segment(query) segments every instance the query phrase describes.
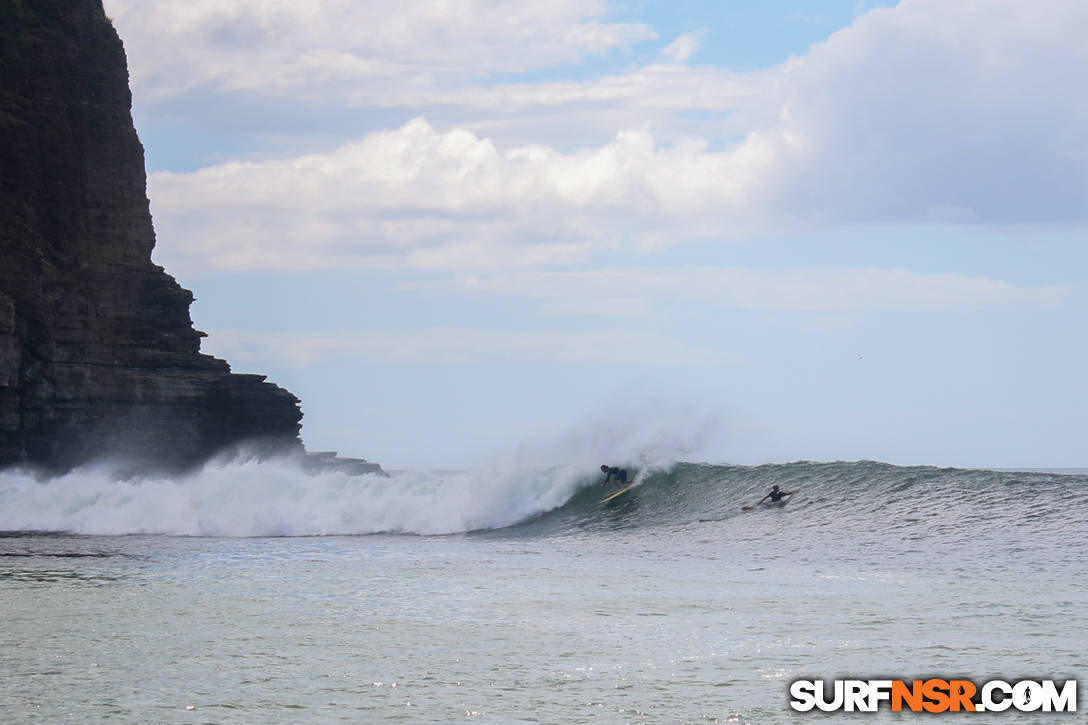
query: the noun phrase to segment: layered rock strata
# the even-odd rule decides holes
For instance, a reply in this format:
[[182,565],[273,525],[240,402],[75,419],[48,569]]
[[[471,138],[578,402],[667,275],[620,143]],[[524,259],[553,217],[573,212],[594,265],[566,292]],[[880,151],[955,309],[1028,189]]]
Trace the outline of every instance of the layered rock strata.
[[124,49],[99,0],[7,0],[0,4],[0,465],[29,464],[58,472],[100,457],[120,457],[146,467],[176,470],[194,465],[223,447],[249,440],[267,449],[301,449],[299,400],[259,375],[233,375],[227,362],[200,353],[201,332],[194,330],[188,310],[194,296],[150,260],[155,241],[146,190],[143,150],[133,125]]

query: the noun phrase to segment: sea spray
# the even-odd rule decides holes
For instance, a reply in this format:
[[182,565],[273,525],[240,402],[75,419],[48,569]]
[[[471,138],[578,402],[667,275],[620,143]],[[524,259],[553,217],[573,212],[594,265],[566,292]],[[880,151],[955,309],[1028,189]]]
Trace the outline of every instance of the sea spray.
[[915,537],[944,536],[957,542],[976,535],[980,526],[1040,536],[1056,526],[1088,527],[1088,512],[1082,503],[1088,476],[892,466],[874,462],[769,464],[756,467],[679,463],[660,469],[642,469],[637,487],[621,511],[606,511],[600,504],[598,456],[591,446],[579,462],[539,465],[540,450],[527,445],[465,471],[405,471],[389,476],[304,473],[298,459],[214,461],[189,477],[119,480],[106,468],[85,468],[46,482],[17,471],[0,472],[0,531],[44,531],[99,535],[150,534],[220,537],[249,537],[405,533],[429,535],[523,527],[526,533],[561,534],[580,528],[623,526],[683,528],[711,521],[730,521],[732,536],[762,525],[762,514],[743,514],[741,507],[761,498],[774,483],[799,492],[780,514],[789,518],[791,529],[871,531],[873,544],[910,546]]
[[[390,478],[375,475],[353,476],[331,472],[309,475],[292,459],[210,463],[197,473],[181,478],[148,478],[119,481],[102,468],[84,468],[45,483],[18,472],[0,473],[0,530],[61,531],[92,535],[154,534],[227,537],[286,536],[403,532],[423,534],[443,534],[515,523],[527,504],[517,505],[509,483],[493,475],[473,472],[404,472]],[[548,488],[537,497],[548,500]]]
[[583,416],[579,420],[560,429],[541,432],[518,446],[517,455],[522,462],[540,466],[559,461],[584,469],[597,471],[602,463],[633,468],[643,473],[667,470],[676,461],[696,459],[700,452],[716,441],[720,428],[718,414],[692,402],[635,394],[614,396]]
[[265,460],[225,458],[212,461],[188,476],[119,479],[112,465],[89,466],[44,482],[22,471],[0,472],[0,531],[58,531],[97,535],[144,534],[225,537],[348,535],[379,533],[446,534],[507,527],[566,505],[579,490],[599,483],[599,465],[604,462],[633,467],[641,476],[667,469],[680,455],[699,446],[711,424],[686,410],[627,402],[552,434],[534,436],[467,469],[458,471],[401,471],[388,478],[377,475],[352,476],[341,472],[306,473],[298,457]]

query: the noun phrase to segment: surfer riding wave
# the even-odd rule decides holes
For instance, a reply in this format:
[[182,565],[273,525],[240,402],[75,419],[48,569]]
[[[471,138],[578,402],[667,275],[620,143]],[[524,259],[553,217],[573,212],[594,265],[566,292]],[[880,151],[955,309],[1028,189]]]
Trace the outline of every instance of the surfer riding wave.
[[606,464],[602,464],[600,468],[602,472],[606,473],[606,477],[601,485],[607,485],[613,478],[617,486],[622,487],[626,485],[628,480],[628,472],[625,468],[611,467]]

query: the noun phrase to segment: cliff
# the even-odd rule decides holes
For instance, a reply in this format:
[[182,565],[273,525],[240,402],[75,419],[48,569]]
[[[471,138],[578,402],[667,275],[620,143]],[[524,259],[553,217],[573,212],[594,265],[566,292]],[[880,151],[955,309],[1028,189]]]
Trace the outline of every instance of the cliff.
[[5,0],[0,6],[0,466],[24,463],[58,472],[103,456],[120,457],[150,468],[178,470],[194,465],[225,446],[253,439],[263,446],[301,450],[298,398],[258,376],[232,374],[227,362],[199,353],[202,333],[193,329],[189,311],[192,295],[150,260],[155,241],[146,190],[143,150],[133,126],[125,50],[98,0]]

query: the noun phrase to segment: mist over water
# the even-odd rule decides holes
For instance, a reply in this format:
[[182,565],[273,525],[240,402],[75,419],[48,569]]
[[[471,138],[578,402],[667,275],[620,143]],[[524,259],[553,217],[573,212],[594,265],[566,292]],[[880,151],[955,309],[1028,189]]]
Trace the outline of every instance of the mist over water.
[[651,527],[696,525],[739,516],[774,485],[797,490],[788,511],[805,516],[793,524],[809,529],[879,531],[883,543],[924,536],[953,542],[995,536],[1030,536],[1055,528],[1088,531],[1088,476],[1038,472],[1017,472],[895,466],[873,462],[776,464],[748,466],[676,463],[659,447],[652,450],[633,441],[602,434],[597,439],[581,438],[582,450],[566,447],[570,459],[558,464],[552,454],[556,441],[528,444],[464,471],[402,471],[384,475],[350,476],[340,472],[306,473],[298,459],[212,461],[190,477],[118,479],[109,467],[85,468],[45,482],[19,471],[0,472],[0,531],[62,532],[89,535],[150,534],[219,537],[362,535],[379,533],[450,534],[515,527],[539,533],[592,524],[602,518],[600,499],[616,489],[601,486],[600,462],[631,466],[636,487],[616,504],[634,504],[626,516],[626,525]]
[[599,484],[601,463],[633,467],[643,478],[667,469],[681,456],[703,445],[715,425],[712,419],[696,415],[689,409],[660,407],[656,416],[640,419],[633,415],[639,404],[615,405],[604,415],[592,417],[566,429],[524,441],[463,471],[399,471],[388,477],[381,475],[350,476],[339,472],[307,473],[298,457],[259,460],[233,457],[210,461],[195,473],[180,477],[120,478],[117,465],[102,462],[44,482],[20,471],[0,472],[0,530],[65,532],[93,535],[153,534],[225,537],[348,535],[383,533],[444,534],[507,527],[566,505],[579,491]]

